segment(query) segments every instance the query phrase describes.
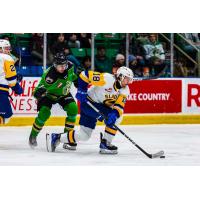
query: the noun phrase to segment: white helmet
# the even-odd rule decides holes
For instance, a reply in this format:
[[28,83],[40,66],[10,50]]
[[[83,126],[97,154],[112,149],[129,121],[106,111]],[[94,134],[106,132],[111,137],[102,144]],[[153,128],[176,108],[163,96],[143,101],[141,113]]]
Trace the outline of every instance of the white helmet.
[[5,49],[8,48],[10,49],[8,50],[11,50],[11,46],[9,41],[4,39],[0,39],[0,49],[4,50],[2,51],[5,52]]
[[133,74],[132,70],[130,68],[123,66],[118,69],[116,74],[117,78],[120,78],[120,81],[123,81],[124,78],[127,77],[130,79],[130,83],[132,83],[134,75]]

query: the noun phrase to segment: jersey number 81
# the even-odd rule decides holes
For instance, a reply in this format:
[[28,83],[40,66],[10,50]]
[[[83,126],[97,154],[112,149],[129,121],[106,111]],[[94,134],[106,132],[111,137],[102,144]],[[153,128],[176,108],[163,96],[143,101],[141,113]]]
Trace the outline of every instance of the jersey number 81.
[[99,75],[95,75],[94,77],[93,75],[93,81],[100,81],[100,76]]

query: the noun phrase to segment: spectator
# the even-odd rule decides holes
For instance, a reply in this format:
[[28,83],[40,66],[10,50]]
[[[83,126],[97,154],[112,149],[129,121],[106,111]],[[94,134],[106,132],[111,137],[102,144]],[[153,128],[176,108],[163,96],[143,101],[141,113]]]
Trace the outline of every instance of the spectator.
[[[131,54],[135,55],[137,59],[137,63],[141,66],[142,65],[144,65],[144,60],[143,56],[144,52],[143,44],[147,42],[148,40],[147,34],[145,33],[139,33],[137,34],[129,34],[129,38],[128,36],[129,42],[129,54]],[[125,55],[126,53],[126,38],[125,35],[120,44],[119,52]]]
[[180,59],[174,62],[174,77],[187,77],[188,75],[189,69],[188,71],[187,63],[185,59]]
[[137,41],[138,45],[142,45],[141,46],[145,44],[149,41],[148,36],[148,34],[146,33],[138,33],[138,38],[137,36],[136,43]]
[[85,70],[90,69],[91,69],[91,57],[89,56],[85,56],[83,59],[82,64],[83,62],[83,66]]
[[69,35],[69,39],[68,44],[69,48],[80,48],[80,42],[77,38],[77,35],[74,33],[73,33]]
[[123,54],[117,54],[115,61],[115,62],[112,67],[112,73],[115,74],[116,74],[116,73],[118,69],[119,68],[125,65],[125,58]]
[[80,48],[91,48],[91,38],[89,38],[87,33],[80,33],[79,38],[80,44]]
[[187,40],[195,46],[200,49],[200,38],[198,33],[185,33],[183,34]]
[[[198,57],[200,57],[200,38],[198,33],[183,33],[182,35],[185,37],[188,42],[188,43],[184,41],[181,41],[181,45],[183,49],[189,56],[193,58],[193,59],[198,61]],[[199,51],[196,50],[196,48],[197,48]],[[193,46],[197,47],[195,48]],[[191,63],[192,65],[194,64],[192,63]]]
[[[76,74],[79,75],[82,71],[91,69],[91,57],[87,56],[86,56],[83,58],[82,65],[80,63],[79,65],[75,64],[76,68]],[[71,61],[74,63],[72,59]],[[68,59],[69,61],[69,58]]]
[[[33,34],[32,43],[32,49],[31,54],[33,58],[34,64],[34,65],[38,66],[42,66],[43,64],[43,34],[41,33],[35,33]],[[50,52],[49,48],[47,48],[47,65],[50,65],[51,64],[53,60],[53,56]]]
[[[119,49],[119,53],[124,54],[125,56],[126,52],[126,35],[124,35],[123,34],[122,39],[120,43]],[[129,33],[128,37],[129,43],[129,53],[134,53],[132,52],[133,48],[134,38],[131,33],[130,35]]]
[[68,55],[67,56],[67,60],[71,62],[75,65],[75,72],[76,72],[80,69],[78,68],[83,68],[81,67],[81,63],[79,61],[74,55],[70,54]]
[[149,76],[149,68],[144,66],[145,65],[140,65],[140,62],[138,62],[137,57],[136,57],[133,55],[129,55],[128,59],[129,63],[129,68],[133,71],[134,75],[134,76],[139,77],[145,76]]
[[149,39],[148,43],[147,43],[143,45],[144,51],[144,55],[147,66],[150,67],[151,73],[154,77],[155,74],[157,74],[162,71],[166,64],[165,61],[165,53],[163,47],[163,45],[159,42],[157,41],[156,34],[149,34]]
[[149,39],[148,41],[148,35],[145,33],[140,33],[135,41],[134,40],[133,48],[132,53],[133,51],[133,55],[135,55],[137,59],[137,62],[138,64],[143,66],[145,63],[144,64],[144,59],[142,55],[144,55],[144,50],[143,45],[147,43],[148,43]]
[[64,52],[67,56],[69,53],[69,48],[65,39],[65,35],[62,33],[61,33],[57,36],[57,40],[52,46],[51,51],[54,55],[59,52]]
[[95,70],[99,72],[105,72],[112,73],[112,68],[111,61],[106,55],[106,51],[105,47],[101,46],[100,45],[97,49],[97,55],[95,57]]

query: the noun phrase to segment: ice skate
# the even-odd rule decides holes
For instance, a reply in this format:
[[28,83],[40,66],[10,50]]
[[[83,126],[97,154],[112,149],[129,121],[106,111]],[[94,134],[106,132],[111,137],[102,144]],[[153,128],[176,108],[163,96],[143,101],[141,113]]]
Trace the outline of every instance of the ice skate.
[[99,153],[102,154],[117,154],[118,152],[118,147],[117,147],[113,145],[105,139],[102,137],[102,132],[101,134],[101,138],[100,149]]
[[55,152],[56,147],[60,144],[60,137],[61,135],[56,133],[48,134],[47,132],[46,137],[46,147],[48,152]]
[[29,140],[29,145],[32,149],[36,147],[37,147],[37,137],[32,135],[30,135]]

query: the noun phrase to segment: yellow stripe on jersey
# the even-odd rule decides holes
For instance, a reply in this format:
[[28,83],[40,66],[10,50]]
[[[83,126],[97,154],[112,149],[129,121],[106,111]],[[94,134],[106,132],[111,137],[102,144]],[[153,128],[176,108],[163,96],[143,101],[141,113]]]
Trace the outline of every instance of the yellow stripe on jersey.
[[83,71],[82,73],[80,73],[79,77],[85,82],[89,84],[89,79],[85,74]]
[[121,96],[120,94],[115,102],[115,104],[117,104],[123,108],[124,108],[126,100],[126,96],[121,94]]
[[121,94],[121,96],[120,94],[114,104],[113,108],[117,110],[120,116],[124,113],[123,112],[126,100],[126,96]]
[[[9,83],[9,87],[12,87],[16,85],[16,81],[13,83],[12,84]],[[9,81],[8,81],[9,82]]]
[[0,90],[7,91],[8,93],[9,89],[7,88],[0,87]]
[[6,60],[4,62],[4,66],[5,76],[6,78],[10,78],[16,76],[16,69],[14,65],[14,61]]

